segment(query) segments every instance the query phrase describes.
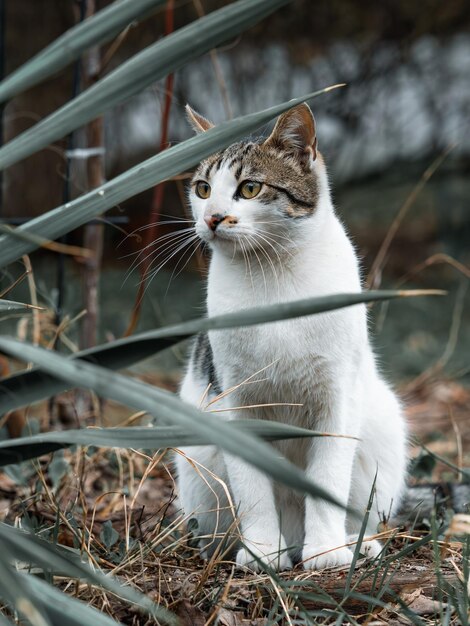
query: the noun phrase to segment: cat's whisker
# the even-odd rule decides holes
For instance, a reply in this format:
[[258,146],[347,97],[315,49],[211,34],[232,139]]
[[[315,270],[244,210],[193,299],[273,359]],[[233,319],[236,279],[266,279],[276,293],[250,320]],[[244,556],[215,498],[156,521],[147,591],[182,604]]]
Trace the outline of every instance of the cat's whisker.
[[[274,277],[276,281],[278,293],[278,297],[280,300],[280,284],[279,277],[272,259],[270,257],[262,245],[259,248],[259,249],[268,262],[271,269]],[[263,240],[270,245],[277,257],[279,262],[279,266],[283,273],[283,268],[281,260],[278,253],[273,246],[258,233],[252,233],[251,236],[255,243],[259,243],[259,239]],[[255,246],[253,246],[253,251],[255,250]]]
[[293,251],[279,243],[278,238],[292,245],[293,248],[295,248],[297,244],[293,241],[291,237],[284,235],[269,232],[265,230],[259,230],[260,233],[268,237],[280,246],[282,246],[284,251],[291,256],[293,256]]
[[[266,258],[266,254],[264,252],[262,247],[258,245],[258,242],[253,234],[248,235],[252,241],[251,245],[251,249],[254,254],[258,260],[259,265],[260,265],[264,280],[265,288],[265,295],[267,295],[266,290],[266,280],[263,265],[256,251],[257,248],[262,253],[264,258]],[[273,275],[277,280],[277,275],[271,263],[271,270],[273,270]],[[278,287],[279,289],[279,284]]]
[[168,256],[163,259],[155,269],[149,268],[149,272],[146,272],[145,278],[150,283],[162,268],[177,254],[186,247],[193,243],[198,238],[197,235],[194,235],[188,239],[187,239],[182,242],[178,242],[178,244],[172,248],[171,252]]
[[[190,253],[187,259],[184,263],[179,271],[175,275],[175,271],[177,270],[179,263],[183,260],[185,255],[187,251],[184,252],[174,268],[169,280],[165,295],[167,295],[170,286],[173,279],[178,277],[184,270],[196,252],[200,244],[200,240],[193,240],[190,245],[188,250]],[[195,248],[191,251],[192,246]]]
[[[274,242],[270,241],[268,237],[265,236],[260,233],[256,233],[256,237],[260,240],[268,245],[273,251],[276,256],[277,260],[282,271],[284,270],[282,260],[276,246],[278,246],[284,249],[281,245],[274,241]],[[267,252],[262,245],[261,247],[267,255],[267,253]],[[270,260],[269,255],[268,256]]]
[[267,220],[263,221],[257,220],[253,220],[252,224],[267,224],[269,225],[280,224],[284,226],[285,226],[285,220]]
[[145,275],[145,280],[148,282],[145,286],[145,293],[149,287],[151,283],[157,275],[169,261],[175,255],[193,242],[186,242],[180,245],[180,247],[175,250],[171,255],[163,260],[157,267],[150,271]]
[[172,224],[176,225],[183,224],[195,224],[195,220],[180,220],[177,219],[173,220],[165,220],[159,221],[152,223],[143,225],[136,229],[131,234],[144,231],[149,229],[155,227]]
[[[276,256],[278,266],[280,269],[283,279],[285,279],[285,275],[284,264],[275,246],[279,246],[285,250],[283,246],[277,242],[271,242],[268,236],[259,234],[259,232],[255,235],[270,247]],[[275,266],[269,254],[264,245],[261,245],[260,248],[271,266],[274,274],[276,275],[278,288],[278,295],[280,298],[280,284],[276,270]],[[288,250],[286,253],[292,257]]]
[[254,286],[253,275],[251,269],[250,261],[249,256],[247,250],[245,246],[246,241],[246,237],[242,235],[242,236],[239,240],[244,258],[245,262],[245,275],[246,277],[249,273],[252,290],[254,290]]
[[176,232],[170,233],[156,239],[147,246],[141,251],[143,252],[147,249],[149,249],[159,245],[160,244],[166,244],[164,245],[170,244],[175,241],[186,237],[190,234],[195,232],[193,228],[185,228],[187,229],[180,230]]
[[[283,234],[256,228],[260,232],[265,233],[277,238],[283,239],[294,245],[295,244],[291,237],[288,235],[288,231],[284,228],[282,229]],[[285,222],[281,220],[281,221],[274,220],[264,221],[258,221],[256,220],[251,223],[257,225],[267,225],[272,226],[278,224],[280,224],[285,227]]]
[[140,240],[141,239],[138,233],[153,227],[157,227],[161,225],[174,224],[195,224],[195,220],[175,219],[159,221],[144,225],[135,229],[129,233],[117,244],[117,248],[121,247],[127,239],[134,236],[138,236]]
[[132,256],[136,256],[131,266],[131,269],[142,254],[144,254],[146,250],[148,250],[165,241],[187,233],[194,231],[194,228],[185,228],[172,233],[169,233],[158,238],[149,243],[143,248],[139,250],[120,257],[122,259],[127,258]]
[[170,220],[178,220],[191,221],[195,221],[193,220],[187,220],[187,218],[186,217],[178,216],[174,217],[176,216],[170,214],[160,213],[160,217],[164,217],[169,219]]
[[[176,263],[169,278],[165,293],[166,298],[169,289],[174,278],[176,278],[186,266],[189,261],[197,248],[197,241],[193,240],[186,247],[181,249],[185,251],[183,251]],[[179,265],[182,263],[185,257],[188,252],[190,253],[188,259],[184,263],[181,269],[178,270]],[[195,247],[193,251],[193,246]]]
[[[281,244],[271,238],[269,234],[265,234],[261,232],[257,231],[255,234],[263,243],[267,244],[274,253],[283,278],[285,277],[284,264],[279,253],[278,248],[279,248],[287,255],[288,255],[291,259],[294,255]],[[272,260],[268,252],[262,244],[261,248],[272,265]]]
[[255,287],[254,286],[254,281],[251,263],[247,239],[246,237],[243,237],[244,245],[243,243],[246,268],[245,275],[249,274],[252,291],[254,292]]
[[[250,235],[247,235],[248,239],[248,243],[250,246],[250,248],[257,260],[262,274],[264,284],[265,292],[265,296],[267,299],[268,292],[268,288],[265,274],[263,265],[258,255],[256,250],[256,246],[251,243],[251,239],[253,239],[253,238],[252,234],[248,234]],[[256,244],[256,239],[255,242]]]
[[[277,287],[278,293],[278,299],[281,300],[281,287],[278,274],[275,266],[271,258],[268,253],[263,246],[259,246],[262,253],[267,260],[271,268],[273,273],[276,280]],[[281,262],[279,264],[283,278],[284,276],[284,269]]]
[[[283,245],[274,239],[273,240],[273,236],[279,236],[261,229],[257,229],[254,233],[264,238],[266,242],[270,241],[277,246],[284,252],[291,257],[293,256],[292,251],[288,249]],[[295,245],[291,238],[287,237],[282,237],[289,241],[293,246]]]
[[[188,235],[184,238],[180,238],[176,241],[169,242],[164,249],[160,251],[158,255],[154,258],[152,262],[153,262],[158,258],[163,256],[164,258],[160,260],[158,266],[166,264],[178,251],[198,239],[197,235]],[[150,266],[149,270],[153,269]]]
[[[125,282],[127,280],[135,269],[153,257],[149,264],[151,264],[163,254],[189,236],[188,232],[173,234],[173,237],[168,240],[159,248],[148,253],[145,257],[140,260],[136,258],[126,272]],[[150,245],[140,252],[143,253],[147,249],[161,243],[161,240],[157,240]],[[191,233],[194,229],[189,229]]]

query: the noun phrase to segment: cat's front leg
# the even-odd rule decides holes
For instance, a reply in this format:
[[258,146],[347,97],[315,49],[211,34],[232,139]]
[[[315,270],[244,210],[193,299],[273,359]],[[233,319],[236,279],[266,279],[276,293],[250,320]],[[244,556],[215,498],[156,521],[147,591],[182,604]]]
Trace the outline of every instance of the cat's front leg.
[[247,566],[256,571],[262,569],[261,561],[276,570],[281,570],[291,567],[291,561],[287,552],[287,546],[279,525],[279,518],[276,508],[272,483],[266,475],[240,459],[227,453],[224,457],[227,468],[234,504],[237,509],[241,530],[241,538],[243,546],[238,551],[236,558],[237,565]]
[[[305,505],[305,538],[302,558],[305,569],[320,569],[351,564],[353,554],[352,550],[344,545],[347,543],[346,532],[346,511],[324,500],[319,499],[307,498]],[[349,496],[354,455],[357,443],[354,439],[326,437],[314,439],[311,446],[306,471],[307,475],[316,485],[320,486],[338,501],[346,507]],[[334,430],[330,427],[326,429],[332,432],[345,432],[338,424]]]

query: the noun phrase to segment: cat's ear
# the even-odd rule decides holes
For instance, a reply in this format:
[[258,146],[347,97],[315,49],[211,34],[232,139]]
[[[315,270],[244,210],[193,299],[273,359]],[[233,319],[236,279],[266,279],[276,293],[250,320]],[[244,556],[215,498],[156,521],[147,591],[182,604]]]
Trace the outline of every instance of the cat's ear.
[[305,102],[282,114],[278,119],[271,134],[265,142],[265,145],[270,145],[288,152],[299,158],[304,163],[308,163],[315,160],[317,156],[317,143],[315,121],[310,108]]
[[201,133],[206,131],[214,127],[214,124],[201,115],[199,114],[190,107],[189,104],[186,104],[186,111],[187,117],[191,125],[196,132],[197,133]]

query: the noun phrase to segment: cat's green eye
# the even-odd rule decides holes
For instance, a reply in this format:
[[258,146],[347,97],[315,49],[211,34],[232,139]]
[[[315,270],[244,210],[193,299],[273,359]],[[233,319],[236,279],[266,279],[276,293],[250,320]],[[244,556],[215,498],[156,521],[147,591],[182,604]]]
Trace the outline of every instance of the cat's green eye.
[[197,196],[203,199],[207,199],[210,197],[211,193],[211,188],[209,184],[207,182],[203,181],[198,181],[195,187],[195,191]]
[[257,196],[261,190],[262,186],[262,183],[254,181],[246,181],[239,187],[239,192],[242,197],[246,199],[251,199]]

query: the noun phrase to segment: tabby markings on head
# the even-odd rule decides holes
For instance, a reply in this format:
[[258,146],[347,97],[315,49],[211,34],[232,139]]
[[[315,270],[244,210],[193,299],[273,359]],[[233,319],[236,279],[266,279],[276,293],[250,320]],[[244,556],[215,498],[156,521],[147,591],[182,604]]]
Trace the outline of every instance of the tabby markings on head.
[[263,183],[267,187],[258,198],[259,202],[268,205],[281,201],[281,207],[284,214],[289,217],[296,218],[308,217],[313,214],[318,200],[318,185],[316,175],[312,172],[308,172],[308,176],[301,164],[297,162],[291,153],[279,149],[266,146],[260,140],[256,142],[243,142],[232,145],[224,151],[214,155],[202,162],[196,173],[195,179],[200,176],[208,180],[224,166],[231,170],[238,182],[247,179],[253,179]]
[[[302,104],[280,116],[271,135],[266,139],[237,143],[203,161],[197,171],[195,177],[200,176],[209,181],[223,166],[229,167],[238,182],[245,180],[253,180],[263,183],[264,189],[257,199],[261,203],[268,205],[275,204],[285,216],[293,218],[304,218],[313,215],[319,199],[319,187],[317,175],[313,164],[317,157],[317,142],[314,118],[308,105]],[[187,106],[188,118],[197,132],[203,132],[213,127],[212,123]]]

